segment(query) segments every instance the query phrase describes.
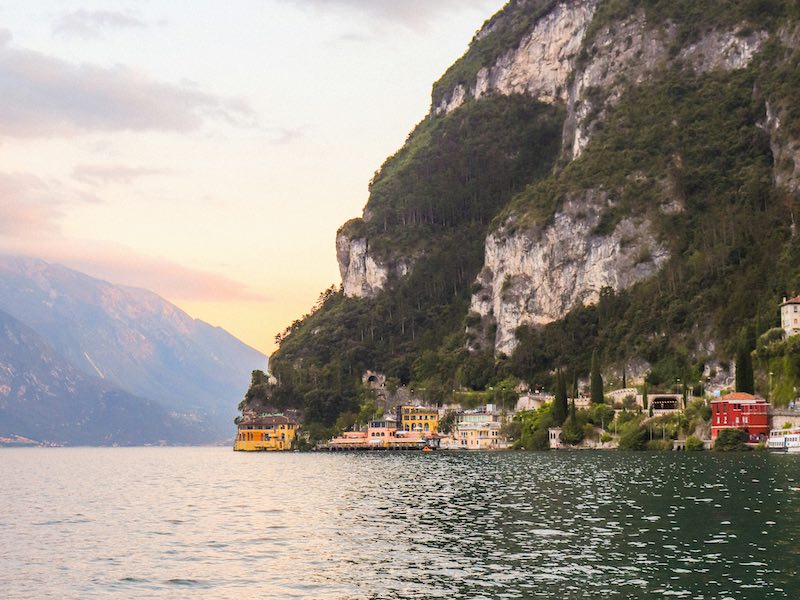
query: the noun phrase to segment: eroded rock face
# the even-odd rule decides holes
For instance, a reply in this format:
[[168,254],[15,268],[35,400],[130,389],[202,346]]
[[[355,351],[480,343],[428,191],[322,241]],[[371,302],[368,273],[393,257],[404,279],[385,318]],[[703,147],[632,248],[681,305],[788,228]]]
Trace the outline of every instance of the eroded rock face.
[[388,278],[388,269],[379,263],[369,254],[367,238],[350,239],[346,234],[340,233],[337,237],[337,255],[344,293],[348,297],[362,298],[367,297],[373,297],[379,292],[384,289]]
[[761,49],[768,36],[766,32],[758,31],[739,37],[736,29],[723,31],[712,30],[697,42],[684,48],[673,59],[669,50],[675,41],[676,30],[670,25],[654,30],[648,26],[642,10],[622,22],[600,31],[593,40],[588,51],[590,57],[575,73],[567,102],[568,115],[564,130],[564,152],[568,159],[578,158],[589,142],[594,125],[603,120],[608,110],[617,104],[625,90],[651,80],[652,75],[676,60],[699,74],[715,70],[735,70],[747,67],[756,53]]
[[[480,69],[472,86],[458,85],[434,107],[434,115],[448,114],[470,99],[479,99],[488,93],[511,94],[527,94],[539,101],[548,103],[563,102],[567,105],[567,118],[564,130],[564,152],[567,159],[578,158],[589,141],[594,124],[603,120],[607,109],[616,105],[624,90],[647,81],[658,70],[676,60],[700,74],[714,70],[735,70],[747,67],[769,36],[762,30],[739,35],[739,26],[727,31],[712,30],[695,43],[685,47],[675,56],[670,55],[670,48],[675,42],[676,29],[669,24],[655,28],[648,25],[644,11],[639,11],[624,21],[598,31],[590,41],[584,39],[595,12],[598,0],[566,0],[538,20],[515,49],[508,50],[493,64]],[[482,31],[478,37],[491,34]]]
[[651,223],[643,218],[627,218],[618,223],[610,235],[594,234],[607,201],[605,193],[589,190],[584,195],[568,200],[549,226],[542,230],[521,230],[510,232],[509,227],[502,227],[487,238],[485,266],[478,278],[481,288],[472,298],[471,310],[496,324],[495,353],[510,355],[516,346],[515,330],[523,324],[545,324],[561,318],[573,307],[597,302],[602,288],[624,289],[656,273],[668,258],[668,251],[651,235]]
[[770,145],[774,160],[773,175],[776,187],[791,195],[796,195],[800,189],[800,142],[791,138],[783,129],[781,111],[767,101],[766,106],[766,119],[764,125],[770,139]]
[[478,99],[490,91],[506,95],[525,93],[543,102],[565,101],[567,97],[566,83],[582,43],[585,32],[594,14],[598,0],[568,0],[560,3],[535,23],[532,30],[521,40],[517,48],[509,50],[498,59],[494,65],[483,67],[478,73],[474,85],[468,90],[462,85],[458,86],[435,107],[435,114],[443,114],[451,112],[463,104],[469,97]]

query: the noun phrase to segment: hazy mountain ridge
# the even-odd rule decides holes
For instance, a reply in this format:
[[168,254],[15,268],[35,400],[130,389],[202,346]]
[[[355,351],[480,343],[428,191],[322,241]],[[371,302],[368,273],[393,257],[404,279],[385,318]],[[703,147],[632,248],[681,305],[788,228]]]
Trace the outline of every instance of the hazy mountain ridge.
[[266,367],[266,357],[222,330],[195,319],[150,291],[111,284],[61,266],[34,259],[14,257],[0,257],[0,308],[38,333],[53,349],[86,375],[100,378],[134,395],[157,402],[167,410],[179,413],[188,421],[199,421],[208,433],[208,442],[229,436],[236,405],[244,393],[251,370]]
[[208,440],[209,433],[196,424],[187,423],[170,414],[158,403],[134,396],[106,381],[85,374],[73,366],[56,352],[34,331],[4,312],[0,310],[0,437],[15,435],[50,444],[83,445],[130,445],[168,443],[196,443]]

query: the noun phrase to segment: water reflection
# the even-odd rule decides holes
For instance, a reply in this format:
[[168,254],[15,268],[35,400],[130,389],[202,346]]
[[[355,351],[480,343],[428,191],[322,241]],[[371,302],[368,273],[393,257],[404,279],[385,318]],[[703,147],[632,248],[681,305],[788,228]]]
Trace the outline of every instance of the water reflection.
[[245,455],[220,449],[56,449],[52,450],[7,450],[0,457],[0,587],[6,597],[184,597],[237,597],[348,599],[399,598],[642,598],[656,596],[694,598],[795,598],[800,591],[796,573],[800,557],[800,458],[766,455],[578,453],[494,454]]

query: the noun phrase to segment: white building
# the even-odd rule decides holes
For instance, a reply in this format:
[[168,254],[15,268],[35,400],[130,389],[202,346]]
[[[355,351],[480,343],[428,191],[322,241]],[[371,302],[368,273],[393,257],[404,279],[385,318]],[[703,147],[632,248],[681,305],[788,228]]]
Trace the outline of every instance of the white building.
[[786,337],[800,334],[800,295],[787,301],[785,298],[781,306],[781,325],[784,330]]
[[562,429],[559,427],[555,427],[553,428],[549,428],[548,432],[549,438],[549,449],[558,449],[561,447],[560,436]]

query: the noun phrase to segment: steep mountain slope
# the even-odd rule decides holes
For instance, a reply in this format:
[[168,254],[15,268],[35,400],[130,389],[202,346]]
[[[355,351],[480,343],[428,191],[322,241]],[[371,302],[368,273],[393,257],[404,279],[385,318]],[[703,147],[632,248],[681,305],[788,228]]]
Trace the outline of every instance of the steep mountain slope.
[[0,310],[0,437],[21,436],[45,443],[76,445],[136,445],[166,441],[170,443],[196,443],[207,438],[208,432],[204,432],[194,423],[183,422],[154,402],[136,397],[96,377],[87,376],[63,359],[36,332]]
[[285,403],[304,404],[314,419],[327,423],[357,402],[360,373],[368,367],[423,389],[431,400],[443,399],[454,386],[483,388],[511,375],[547,385],[556,367],[586,374],[595,347],[607,368],[633,364],[654,383],[696,380],[730,361],[746,327],[760,334],[777,324],[777,305],[784,294],[800,290],[800,256],[793,217],[797,211],[800,137],[800,4],[790,0],[514,0],[484,25],[463,57],[434,85],[431,112],[375,177],[363,218],[344,225],[336,242],[344,288],[324,294],[314,312],[288,329],[273,362]]
[[251,370],[265,367],[266,357],[241,342],[223,330],[194,319],[150,291],[113,285],[60,266],[33,259],[0,257],[0,308],[30,327],[46,340],[57,352],[85,374],[98,377],[137,396],[147,398],[181,414],[186,418],[203,423],[210,436],[209,441],[229,435],[236,404],[244,393]]

